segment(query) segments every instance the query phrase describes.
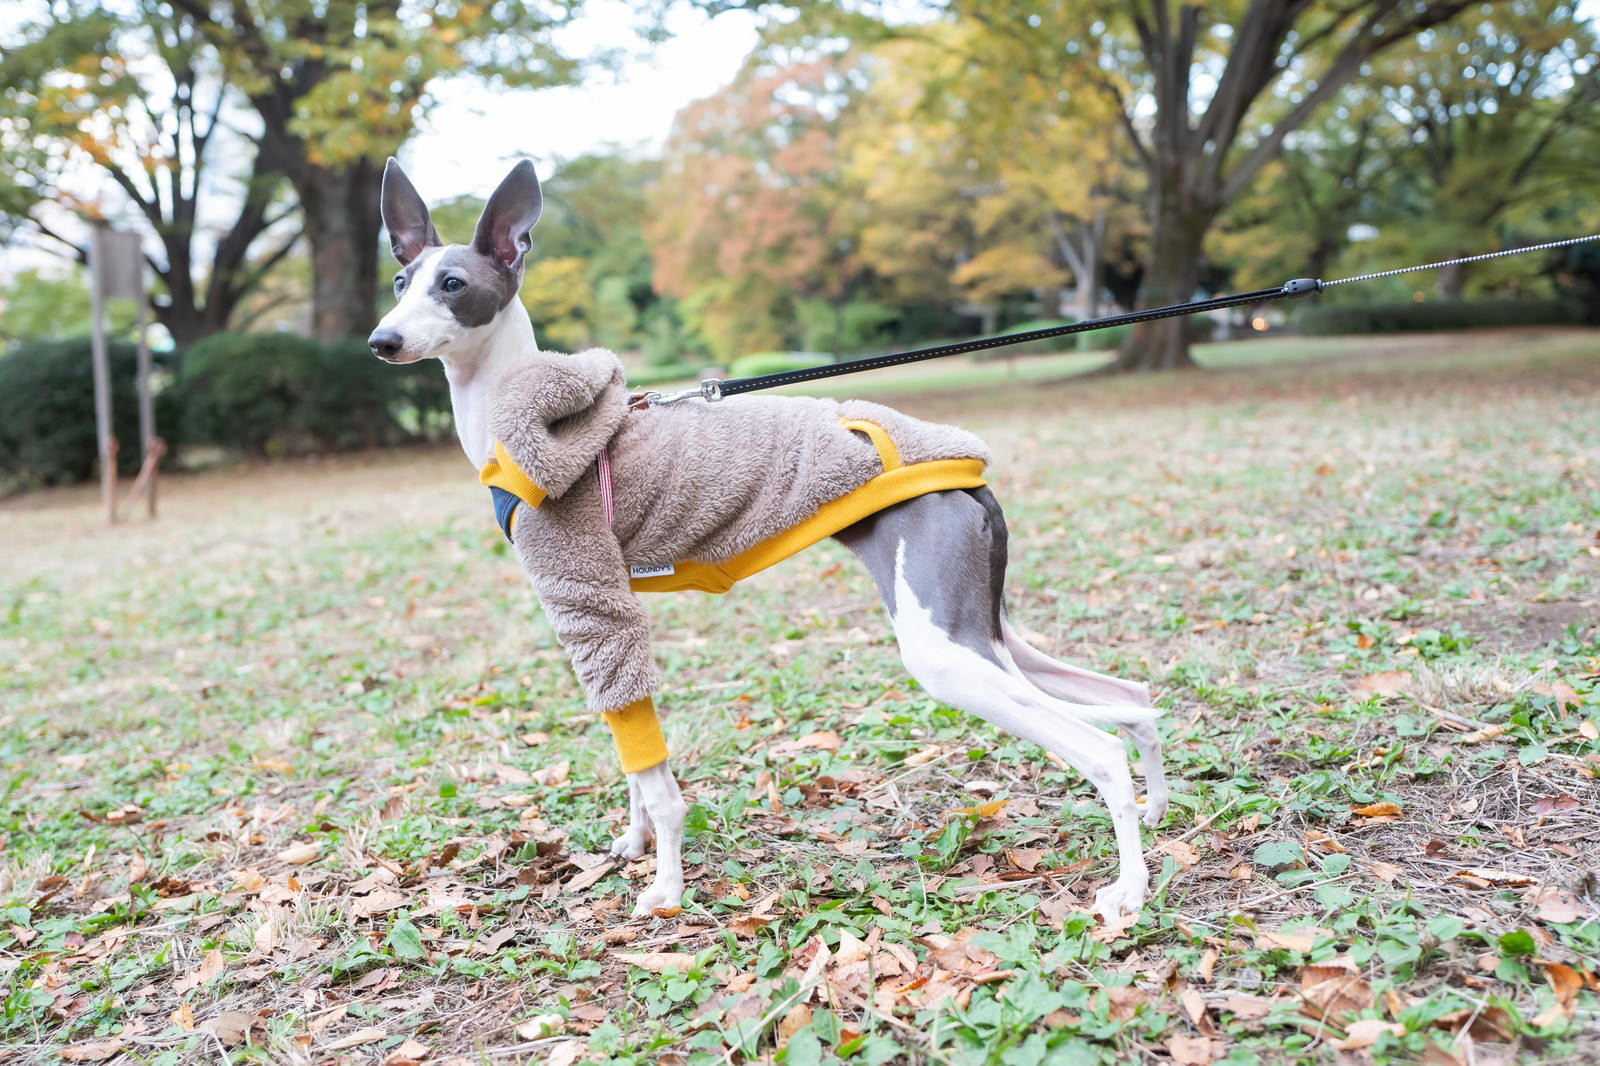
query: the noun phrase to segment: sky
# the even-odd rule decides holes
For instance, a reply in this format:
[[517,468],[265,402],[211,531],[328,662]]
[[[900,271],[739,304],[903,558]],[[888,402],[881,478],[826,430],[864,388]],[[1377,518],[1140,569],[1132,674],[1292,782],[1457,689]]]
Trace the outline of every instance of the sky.
[[[674,36],[625,68],[616,79],[548,90],[495,93],[468,79],[440,82],[435,92],[440,102],[402,149],[399,159],[425,199],[432,201],[464,194],[486,196],[518,157],[531,157],[543,177],[553,161],[610,145],[659,149],[668,135],[674,114],[688,103],[709,96],[732,80],[757,39],[755,18],[739,11],[710,20],[698,12],[679,8],[667,21]],[[628,4],[603,3],[567,32],[571,47],[582,48],[621,44],[627,41]]]

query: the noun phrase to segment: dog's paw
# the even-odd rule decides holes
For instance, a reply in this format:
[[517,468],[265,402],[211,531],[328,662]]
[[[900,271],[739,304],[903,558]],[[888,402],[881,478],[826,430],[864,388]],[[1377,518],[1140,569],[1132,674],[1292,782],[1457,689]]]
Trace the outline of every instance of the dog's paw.
[[646,854],[652,841],[652,834],[648,828],[640,825],[631,825],[624,833],[615,839],[610,848],[610,854],[614,857],[629,861],[641,858]]
[[1169,802],[1167,796],[1149,796],[1144,807],[1142,821],[1145,826],[1153,828],[1159,825],[1164,819],[1168,810]]
[[1143,905],[1147,884],[1138,882],[1120,880],[1102,888],[1097,892],[1092,910],[1108,922],[1140,911]]
[[683,890],[681,882],[675,885],[670,883],[664,884],[659,880],[654,883],[639,896],[632,911],[632,917],[637,918],[650,917],[655,910],[662,908],[675,908],[681,905]]

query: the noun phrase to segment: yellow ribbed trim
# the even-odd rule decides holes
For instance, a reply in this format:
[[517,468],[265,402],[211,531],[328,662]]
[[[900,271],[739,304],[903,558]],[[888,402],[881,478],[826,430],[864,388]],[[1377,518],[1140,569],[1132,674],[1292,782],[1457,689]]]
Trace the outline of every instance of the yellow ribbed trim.
[[[493,445],[494,455],[486,461],[480,469],[480,484],[486,487],[500,488],[513,494],[530,507],[537,509],[547,497],[547,493],[522,471],[511,458],[501,443],[497,439]],[[515,518],[514,511],[506,531],[509,537]]]
[[669,756],[652,699],[645,697],[617,711],[603,712],[602,717],[611,730],[624,772],[631,773],[642,771],[662,762]]
[[724,593],[735,583],[777,563],[867,517],[904,500],[936,491],[975,488],[986,484],[982,459],[947,459],[896,467],[874,478],[857,489],[822,506],[815,515],[720,564],[687,561],[676,563],[673,574],[631,579],[631,588],[637,592],[664,592],[685,590]]
[[885,472],[900,468],[902,464],[897,447],[884,429],[876,423],[866,420],[857,419],[853,420],[841,420],[841,425],[847,429],[864,433],[870,440],[878,451]]

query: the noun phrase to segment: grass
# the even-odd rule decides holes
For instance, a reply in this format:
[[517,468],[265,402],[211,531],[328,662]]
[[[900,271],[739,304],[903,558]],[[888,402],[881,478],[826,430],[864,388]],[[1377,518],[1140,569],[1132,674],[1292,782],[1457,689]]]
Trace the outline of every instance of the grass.
[[37,494],[0,509],[0,1048],[20,1062],[375,1061],[713,1063],[1592,1062],[1600,1051],[1595,870],[1600,869],[1600,592],[1600,335],[1571,331],[1505,331],[1440,337],[1212,346],[1206,374],[1059,384],[992,365],[980,379],[906,370],[872,396],[980,431],[995,448],[992,482],[1012,525],[1012,618],[1053,654],[1153,685],[1177,799],[1165,825],[1146,833],[1155,894],[1135,924],[1106,927],[1082,909],[1115,871],[1110,824],[1088,785],[1037,751],[934,703],[904,678],[869,581],[838,547],[825,544],[721,597],[651,597],[667,731],[690,800],[688,893],[678,916],[628,921],[649,860],[615,868],[601,858],[624,813],[614,761],[460,454],[422,451],[165,480],[161,522],[100,526],[92,489]]

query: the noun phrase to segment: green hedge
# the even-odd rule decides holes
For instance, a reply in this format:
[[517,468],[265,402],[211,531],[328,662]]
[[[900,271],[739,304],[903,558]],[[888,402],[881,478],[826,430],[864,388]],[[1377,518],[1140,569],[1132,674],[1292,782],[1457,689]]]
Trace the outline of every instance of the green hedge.
[[[242,334],[222,332],[181,351],[157,356],[157,432],[174,445],[215,445],[251,456],[275,456],[395,444],[442,435],[451,427],[448,387],[440,367],[433,359],[398,367],[382,363],[356,338],[328,345],[287,333]],[[0,355],[0,489],[80,482],[94,477],[96,458],[90,342],[85,338],[22,344]],[[134,348],[119,343],[111,347],[114,432],[120,442],[119,469],[131,474],[139,464]]]
[[[404,366],[388,365],[372,356],[365,343],[355,338],[327,345],[290,333],[218,333],[191,346],[183,354],[177,391],[186,440],[224,445],[252,456],[275,456],[396,444],[426,433],[430,414],[441,404],[448,410],[448,394],[439,365],[427,360]],[[420,408],[425,417],[404,418],[402,408]]]
[[729,378],[741,378],[808,368],[832,362],[827,356],[794,356],[787,353],[774,351],[749,354],[733,361],[729,369]]
[[1294,329],[1304,335],[1329,335],[1451,330],[1501,326],[1521,326],[1583,323],[1583,310],[1580,304],[1559,300],[1496,299],[1473,301],[1439,301],[1370,305],[1306,305],[1296,308],[1291,320]]
[[[13,488],[87,481],[96,475],[97,455],[91,348],[89,337],[23,343],[0,354],[0,488]],[[118,467],[124,475],[136,472],[141,462],[136,389],[136,352],[132,344],[109,345],[113,434],[119,440]],[[158,393],[155,406],[158,432],[171,441],[176,417],[170,397]],[[158,357],[154,366],[165,372],[168,362]]]

